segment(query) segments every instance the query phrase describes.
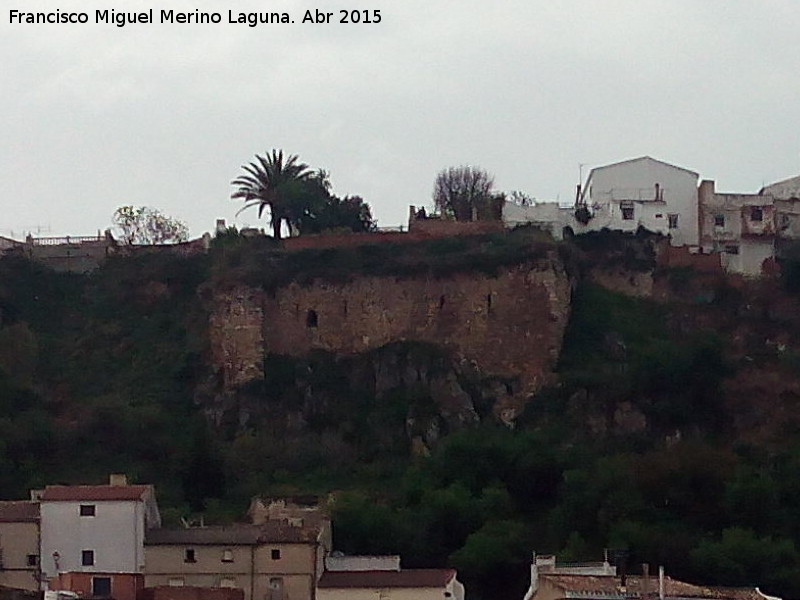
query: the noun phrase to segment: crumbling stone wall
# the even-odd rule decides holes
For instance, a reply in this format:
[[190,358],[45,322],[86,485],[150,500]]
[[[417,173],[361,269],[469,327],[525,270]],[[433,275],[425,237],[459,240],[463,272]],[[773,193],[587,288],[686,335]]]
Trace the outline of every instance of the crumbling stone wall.
[[570,307],[571,281],[555,252],[536,261],[504,269],[495,277],[479,273],[457,273],[445,278],[359,277],[348,283],[315,282],[310,285],[291,284],[278,290],[272,295],[242,288],[222,294],[217,300],[211,326],[217,364],[222,365],[226,386],[241,384],[251,378],[260,377],[263,351],[300,357],[315,349],[347,354],[361,353],[395,341],[413,340],[440,344],[452,350],[456,356],[474,363],[483,373],[519,380],[513,396],[520,398],[538,389],[548,380],[559,354]]
[[218,369],[223,389],[230,389],[255,379],[263,378],[264,342],[262,332],[264,318],[263,307],[263,294],[256,289],[245,287],[238,287],[216,295],[210,318],[209,329],[212,363]]

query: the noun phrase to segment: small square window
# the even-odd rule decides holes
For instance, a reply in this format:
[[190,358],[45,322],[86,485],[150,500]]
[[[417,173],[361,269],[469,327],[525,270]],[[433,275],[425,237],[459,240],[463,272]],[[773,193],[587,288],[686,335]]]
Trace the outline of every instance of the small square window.
[[668,228],[671,229],[678,229],[678,224],[679,216],[680,215],[672,213],[674,214],[669,214],[667,215],[668,219]]
[[271,552],[271,558],[274,560],[279,560],[281,557],[281,553],[280,549],[272,549]]
[[763,221],[763,211],[762,207],[756,206],[752,206],[750,212],[750,217],[751,221],[759,222]]
[[185,556],[184,561],[188,563],[192,563],[196,562],[196,557],[195,550],[190,548],[186,548],[188,549],[185,549]]
[[182,587],[186,584],[184,578],[169,578],[168,581],[168,586],[173,587]]
[[714,226],[717,227],[724,227],[725,225],[725,218],[724,214],[718,214],[714,215]]
[[95,563],[95,554],[93,550],[83,550],[81,554],[81,562],[82,566],[93,566]]
[[725,253],[733,255],[738,255],[739,253],[739,247],[736,245],[729,245],[725,246]]
[[28,554],[27,557],[27,565],[30,566],[37,566],[39,561],[38,560],[38,555],[34,554]]
[[230,549],[225,549],[227,550],[223,550],[221,561],[224,562],[234,562],[233,551]]
[[80,505],[79,512],[80,516],[95,516],[96,512],[96,505]]
[[632,204],[621,205],[622,220],[634,220],[634,208]]

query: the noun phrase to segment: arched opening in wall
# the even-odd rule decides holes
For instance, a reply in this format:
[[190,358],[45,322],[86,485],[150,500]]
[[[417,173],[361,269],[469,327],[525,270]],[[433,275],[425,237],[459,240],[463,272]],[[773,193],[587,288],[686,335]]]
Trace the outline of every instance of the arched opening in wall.
[[445,304],[445,296],[443,295],[441,295],[439,301],[439,310],[441,310],[444,308]]
[[562,230],[562,237],[563,239],[567,239],[571,238],[575,236],[574,230],[569,226],[565,226]]
[[486,297],[486,301],[487,313],[491,313],[492,311],[493,294],[491,293],[492,292],[488,293]]
[[306,326],[309,328],[318,328],[318,315],[316,311],[312,309],[307,311],[306,322]]

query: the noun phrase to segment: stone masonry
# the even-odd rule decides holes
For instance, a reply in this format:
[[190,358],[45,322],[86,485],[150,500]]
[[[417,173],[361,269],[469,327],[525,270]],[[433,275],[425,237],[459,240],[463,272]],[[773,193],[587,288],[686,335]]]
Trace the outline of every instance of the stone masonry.
[[520,383],[513,395],[522,398],[538,389],[549,380],[560,351],[563,335],[569,316],[571,281],[556,253],[552,252],[545,258],[501,270],[495,277],[479,273],[456,273],[446,278],[426,278],[359,277],[348,283],[315,282],[310,285],[289,284],[270,295],[259,290],[240,288],[218,293],[211,319],[211,338],[215,364],[221,365],[224,384],[227,389],[263,376],[263,354],[267,352],[301,357],[316,348],[342,354],[357,354],[397,341],[419,341],[439,344],[451,350],[459,358],[472,362],[485,374],[515,379]]

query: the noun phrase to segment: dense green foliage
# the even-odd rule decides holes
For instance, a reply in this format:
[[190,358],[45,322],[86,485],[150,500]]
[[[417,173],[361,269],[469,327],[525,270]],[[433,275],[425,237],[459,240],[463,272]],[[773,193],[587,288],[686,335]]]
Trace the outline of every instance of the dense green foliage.
[[[357,275],[436,276],[472,269],[490,273],[503,266],[541,257],[553,248],[523,231],[515,235],[437,240],[424,244],[285,253],[274,242],[222,235],[209,255],[183,258],[162,252],[112,259],[91,276],[56,274],[18,257],[0,259],[0,496],[13,499],[48,483],[102,482],[109,472],[127,472],[134,480],[154,483],[167,522],[200,510],[210,519],[228,520],[242,514],[251,494],[336,493],[333,509],[336,548],[351,553],[402,553],[404,566],[455,565],[472,598],[523,596],[531,551],[557,553],[566,560],[595,560],[606,547],[628,549],[631,563],[665,564],[670,575],[708,584],[753,585],[789,597],[800,595],[800,486],[795,475],[800,465],[800,431],[777,422],[771,435],[750,436],[736,423],[754,416],[735,412],[728,401],[728,384],[742,369],[762,365],[795,382],[797,361],[792,352],[733,355],[731,339],[743,344],[742,322],[756,328],[766,317],[729,290],[700,305],[673,305],[630,298],[584,283],[577,289],[559,367],[559,385],[541,390],[511,430],[494,422],[486,406],[478,411],[484,422],[475,428],[447,429],[423,380],[377,391],[370,367],[391,364],[399,372],[448,373],[454,366],[448,354],[435,346],[402,343],[356,358],[317,353],[301,359],[272,355],[265,357],[265,379],[224,397],[208,362],[208,288],[242,280],[269,290],[291,281],[342,280]],[[442,436],[430,443],[430,456],[413,455],[411,438],[428,433],[434,423]],[[756,405],[750,411],[786,410],[782,405]]]

